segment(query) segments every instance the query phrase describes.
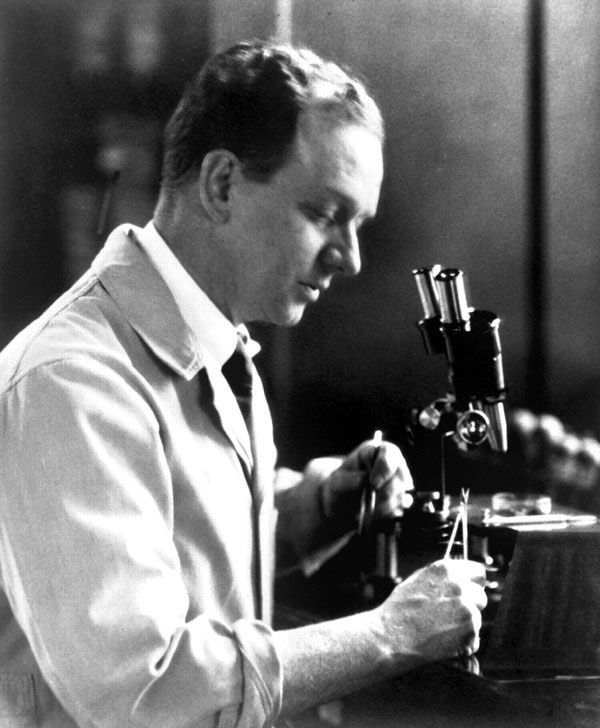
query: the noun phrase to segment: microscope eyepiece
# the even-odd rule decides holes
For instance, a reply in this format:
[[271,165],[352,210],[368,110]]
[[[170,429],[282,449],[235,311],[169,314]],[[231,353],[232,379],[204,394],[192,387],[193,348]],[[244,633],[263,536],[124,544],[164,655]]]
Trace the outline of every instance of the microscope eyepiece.
[[[476,446],[487,440],[494,451],[503,452],[507,450],[506,422],[503,404],[507,392],[504,381],[501,346],[498,329],[501,320],[492,312],[468,307],[463,270],[456,268],[446,268],[436,265],[412,271],[426,316],[418,324],[428,354],[445,354],[449,366],[447,376],[453,394],[454,408],[458,417],[465,413],[458,423],[458,434],[467,445]],[[435,416],[425,407],[420,424],[427,429],[435,429],[437,425]]]
[[463,272],[455,268],[447,268],[439,271],[435,277],[435,281],[439,295],[441,318],[441,323],[449,325],[456,324],[464,324],[469,322],[470,315],[466,297]]
[[414,276],[424,313],[424,317],[427,319],[433,318],[440,315],[440,307],[438,291],[434,278],[441,269],[441,265],[433,265],[433,266],[417,269],[412,272]]

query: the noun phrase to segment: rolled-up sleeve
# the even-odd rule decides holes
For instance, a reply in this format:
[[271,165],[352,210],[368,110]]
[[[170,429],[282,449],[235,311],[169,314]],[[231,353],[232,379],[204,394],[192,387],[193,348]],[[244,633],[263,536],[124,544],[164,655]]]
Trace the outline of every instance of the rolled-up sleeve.
[[160,425],[151,406],[152,394],[124,363],[89,360],[59,361],[27,373],[0,395],[2,458],[0,466],[0,561],[2,584],[48,686],[81,728],[121,728],[131,726],[186,728],[209,726],[251,728],[272,725],[280,709],[282,674],[269,626],[251,618],[228,621],[207,612],[189,617],[189,598],[174,537],[175,519],[172,477],[165,454]]

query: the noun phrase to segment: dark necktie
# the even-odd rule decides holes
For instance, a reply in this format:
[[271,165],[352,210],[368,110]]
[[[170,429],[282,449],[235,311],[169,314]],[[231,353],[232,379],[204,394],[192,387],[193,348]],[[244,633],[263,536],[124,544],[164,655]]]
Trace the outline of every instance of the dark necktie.
[[222,371],[236,397],[239,406],[245,420],[247,421],[251,410],[252,390],[252,365],[251,360],[247,352],[242,338],[238,335],[238,341],[235,351],[222,367]]
[[[235,351],[222,367],[222,372],[235,396],[243,416],[248,426],[251,442],[253,439],[253,430],[250,424],[249,416],[251,409],[253,376],[251,359],[242,338],[239,334]],[[261,546],[259,532],[259,518],[260,504],[257,499],[255,474],[251,474],[250,479],[250,485],[252,496],[252,512],[255,556],[253,567],[253,576],[256,610],[258,618],[264,618],[263,609],[263,570],[261,562]]]

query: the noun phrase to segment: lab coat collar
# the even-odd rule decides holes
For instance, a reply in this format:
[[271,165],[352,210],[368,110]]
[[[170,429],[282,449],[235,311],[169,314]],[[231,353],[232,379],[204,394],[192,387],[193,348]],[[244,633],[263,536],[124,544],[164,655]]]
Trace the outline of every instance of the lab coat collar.
[[[212,355],[217,366],[221,368],[232,354],[237,344],[238,330],[224,315],[197,284],[160,234],[152,221],[136,233],[137,240],[166,284],[174,298],[183,318],[204,349]],[[243,334],[248,334],[244,326]]]
[[224,430],[250,471],[253,465],[249,435],[237,402],[212,355],[195,335],[185,321],[170,290],[141,247],[137,238],[139,228],[129,225],[122,225],[113,232],[92,264],[92,268],[105,288],[124,314],[133,328],[159,359],[181,376],[189,381],[205,367],[213,392],[213,400]]
[[198,349],[191,332],[183,320],[171,293],[137,242],[135,228],[129,225],[121,225],[111,233],[105,245],[92,263],[92,268],[105,288],[121,309],[131,325],[159,359],[187,380],[191,380],[203,366],[202,351]]
[[[151,261],[139,239],[156,236],[155,243],[161,242],[176,263],[181,265],[151,225],[142,230],[132,225],[121,225],[113,231],[92,265],[93,270],[127,317],[133,327],[161,360],[186,379],[191,379],[212,360],[219,369],[234,351],[238,334],[243,340],[249,355],[254,358],[261,346],[252,338],[244,324],[236,328],[221,315],[198,287],[193,291],[195,285],[186,272],[186,295],[178,303],[177,294],[156,266],[156,261]],[[197,312],[191,310],[194,292],[199,306],[211,314],[207,323],[203,324]],[[221,330],[217,337],[204,329],[217,327]],[[158,259],[159,264],[167,262],[164,257]]]

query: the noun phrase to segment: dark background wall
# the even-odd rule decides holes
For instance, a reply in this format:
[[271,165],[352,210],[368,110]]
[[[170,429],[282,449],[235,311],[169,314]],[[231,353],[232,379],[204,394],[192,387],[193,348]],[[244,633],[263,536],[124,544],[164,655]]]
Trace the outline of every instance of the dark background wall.
[[[422,315],[411,270],[432,263],[463,268],[468,278],[471,305],[491,309],[501,315],[507,375],[516,398],[523,396],[521,372],[525,347],[524,306],[526,236],[524,86],[526,52],[524,3],[416,2],[332,2],[296,4],[295,26],[297,39],[351,64],[369,79],[387,120],[386,177],[381,202],[381,215],[365,239],[363,276],[349,284],[341,284],[322,308],[313,311],[292,338],[298,345],[293,380],[319,393],[316,400],[302,391],[297,403],[320,409],[316,419],[335,432],[333,420],[344,421],[341,412],[349,406],[355,425],[354,436],[368,436],[377,421],[389,434],[395,431],[411,405],[425,404],[445,390],[443,362],[426,358],[414,323]],[[317,443],[324,438],[318,427],[309,429]]]
[[[600,309],[596,296],[600,262],[597,242],[600,172],[598,139],[600,6],[593,0],[209,0],[2,0],[0,16],[0,346],[36,314],[85,268],[111,226],[122,221],[143,224],[151,214],[157,181],[161,129],[184,84],[209,51],[243,37],[279,34],[352,66],[367,78],[387,120],[386,174],[378,218],[365,233],[361,277],[339,282],[293,332],[256,331],[265,344],[262,362],[277,420],[277,436],[284,460],[295,465],[318,453],[346,450],[381,426],[391,438],[400,437],[407,412],[444,392],[444,363],[425,356],[414,323],[422,314],[410,270],[436,262],[465,269],[471,304],[498,313],[511,403],[556,413],[573,427],[600,435]],[[536,179],[542,215],[532,227],[532,178]],[[531,86],[536,47],[544,83]],[[116,170],[121,171],[107,206],[106,190]]]
[[555,0],[548,5],[547,123],[548,143],[547,177],[548,199],[547,219],[549,271],[548,320],[550,341],[549,374],[552,403],[561,416],[575,419],[579,425],[589,427],[598,435],[600,428],[600,347],[598,337],[600,329],[600,72],[600,5],[580,0],[565,2]]

